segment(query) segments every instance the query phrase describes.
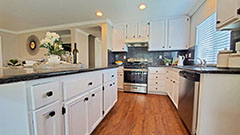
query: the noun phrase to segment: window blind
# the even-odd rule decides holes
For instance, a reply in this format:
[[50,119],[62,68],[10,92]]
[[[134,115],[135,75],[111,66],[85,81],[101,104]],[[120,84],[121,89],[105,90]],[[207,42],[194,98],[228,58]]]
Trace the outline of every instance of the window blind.
[[199,58],[206,60],[208,64],[216,64],[217,62],[217,55],[220,50],[224,50],[225,48],[229,49],[230,47],[230,45],[231,31],[217,31],[216,28],[216,13],[215,13],[212,15],[203,22],[198,26],[197,27],[197,35],[195,53],[195,62]]

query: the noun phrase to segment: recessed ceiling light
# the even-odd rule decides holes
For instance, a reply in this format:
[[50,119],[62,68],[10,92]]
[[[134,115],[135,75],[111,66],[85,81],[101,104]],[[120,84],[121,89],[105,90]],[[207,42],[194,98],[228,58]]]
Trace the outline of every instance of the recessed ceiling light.
[[139,9],[144,10],[146,8],[146,4],[140,4],[138,7]]
[[101,11],[97,11],[99,12],[96,12],[96,15],[101,17],[102,15],[103,17],[103,13]]

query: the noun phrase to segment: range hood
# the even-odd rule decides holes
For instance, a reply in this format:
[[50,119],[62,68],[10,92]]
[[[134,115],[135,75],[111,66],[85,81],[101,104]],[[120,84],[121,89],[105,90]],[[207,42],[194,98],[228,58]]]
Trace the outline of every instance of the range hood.
[[131,39],[126,39],[125,42],[127,44],[141,43],[139,44],[143,43],[148,43],[149,39],[147,38],[133,38]]
[[148,47],[148,43],[149,39],[147,38],[133,38],[131,39],[127,39],[125,40],[125,44],[129,47]]

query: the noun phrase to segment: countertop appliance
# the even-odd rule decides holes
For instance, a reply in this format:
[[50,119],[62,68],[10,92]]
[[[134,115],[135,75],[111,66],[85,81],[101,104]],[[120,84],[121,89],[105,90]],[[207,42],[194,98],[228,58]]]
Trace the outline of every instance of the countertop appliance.
[[221,50],[223,51],[219,51],[217,61],[217,67],[222,68],[227,68],[228,67],[229,59],[230,55],[234,52],[231,50]]
[[147,93],[147,82],[148,70],[147,63],[141,62],[129,62],[124,65],[124,92],[128,92],[143,93]]
[[200,80],[200,74],[194,73],[195,72],[180,71],[180,82],[179,99],[178,112],[184,124],[187,128],[191,135],[195,135],[197,126],[197,119],[198,113],[197,115],[198,109],[199,90]]

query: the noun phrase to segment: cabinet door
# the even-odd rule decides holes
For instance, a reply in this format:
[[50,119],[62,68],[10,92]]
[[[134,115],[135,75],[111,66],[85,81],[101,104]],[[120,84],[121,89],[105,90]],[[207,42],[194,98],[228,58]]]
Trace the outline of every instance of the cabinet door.
[[65,117],[65,135],[87,135],[88,133],[88,127],[87,123],[88,119],[87,115],[88,113],[88,101],[89,99],[88,94],[85,94],[81,96],[74,99],[70,101],[65,103],[66,112]]
[[89,102],[89,133],[91,133],[96,127],[100,122],[102,118],[102,110],[103,112],[102,106],[103,108],[102,103],[103,103],[102,100],[102,87],[99,87],[97,88],[90,93],[90,98],[91,100]]
[[176,107],[177,109],[178,107],[179,93],[179,81],[176,81],[174,84],[174,100]]
[[218,0],[217,3],[217,27],[221,27],[222,26],[238,19],[237,11],[238,9],[239,0]]
[[126,24],[116,24],[115,26],[114,24],[113,31],[113,51],[118,52],[120,52],[127,51],[125,43],[126,35]]
[[112,89],[111,91],[113,85],[112,82],[107,82],[109,83],[105,83],[104,86],[104,111],[105,113],[103,114],[107,114],[110,110],[112,106],[111,93]]
[[156,51],[163,50],[167,49],[167,47],[165,43],[166,39],[165,41],[166,25],[166,20],[158,20],[160,21],[156,21],[150,22],[150,26],[149,43],[149,51]]
[[138,38],[148,38],[149,36],[149,23],[147,22],[139,22],[138,25],[138,36],[137,34]]
[[128,23],[126,26],[126,28],[127,32],[126,30],[127,35],[127,39],[137,38],[137,26],[138,28],[137,23]]
[[190,22],[188,17],[179,17],[181,18],[177,18],[169,19],[168,22],[168,49],[171,50],[177,50],[186,49],[188,45],[189,41],[189,22]]
[[123,89],[123,73],[118,73],[118,87],[119,89]]
[[61,106],[59,101],[56,102],[48,106],[38,109],[37,111],[33,112],[34,120],[34,129],[35,135],[61,135],[61,116],[62,118],[61,110]]
[[112,82],[111,95],[111,103],[113,107],[114,105],[117,101],[117,80],[115,80]]

